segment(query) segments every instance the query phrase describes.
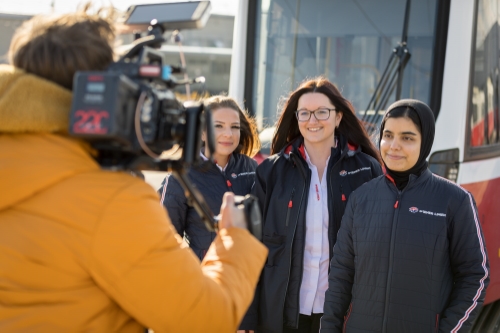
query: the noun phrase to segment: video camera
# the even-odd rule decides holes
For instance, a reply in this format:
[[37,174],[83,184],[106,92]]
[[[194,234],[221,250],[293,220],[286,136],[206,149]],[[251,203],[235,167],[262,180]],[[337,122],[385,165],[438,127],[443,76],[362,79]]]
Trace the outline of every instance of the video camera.
[[[151,170],[170,171],[179,180],[187,195],[188,200],[195,208],[209,230],[217,230],[217,222],[201,194],[190,181],[185,169],[205,163],[199,156],[202,147],[201,134],[206,131],[206,149],[211,157],[215,149],[211,112],[201,103],[188,102],[182,103],[177,99],[173,90],[176,86],[204,82],[204,77],[179,80],[173,75],[185,73],[186,67],[167,65],[165,54],[158,50],[167,40],[163,36],[167,30],[186,29],[203,28],[210,15],[210,1],[185,2],[141,5],[131,6],[119,23],[122,31],[135,33],[137,37],[130,50],[117,61],[111,64],[106,71],[83,71],[75,73],[69,132],[72,136],[88,140],[98,153],[97,160],[102,167],[117,170],[127,170],[132,171]],[[255,197],[247,196],[238,204],[243,204],[249,229],[259,240],[261,237],[261,222],[258,204]],[[148,31],[145,37],[140,36],[143,31]]]

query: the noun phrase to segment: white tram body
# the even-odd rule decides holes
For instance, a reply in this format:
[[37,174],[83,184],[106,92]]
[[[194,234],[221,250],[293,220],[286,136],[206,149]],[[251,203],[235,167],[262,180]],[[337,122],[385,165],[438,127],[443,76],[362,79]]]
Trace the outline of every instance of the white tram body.
[[[233,53],[229,94],[239,99],[256,116],[261,129],[272,126],[278,117],[279,103],[301,80],[318,75],[324,75],[341,88],[345,97],[353,103],[360,117],[372,128],[376,128],[386,107],[398,98],[417,98],[430,105],[436,116],[436,135],[429,162],[432,171],[457,183],[471,192],[476,201],[489,255],[491,278],[484,307],[474,329],[480,331],[489,329],[490,325],[499,325],[500,299],[500,33],[500,0],[290,0],[240,0],[240,7],[235,22]],[[396,76],[391,90],[390,84],[379,95],[375,94],[386,71],[390,71],[389,63],[394,60],[395,68],[404,67],[400,87]],[[405,66],[394,55],[403,42],[411,56]],[[373,96],[385,96],[387,100],[372,104]]]

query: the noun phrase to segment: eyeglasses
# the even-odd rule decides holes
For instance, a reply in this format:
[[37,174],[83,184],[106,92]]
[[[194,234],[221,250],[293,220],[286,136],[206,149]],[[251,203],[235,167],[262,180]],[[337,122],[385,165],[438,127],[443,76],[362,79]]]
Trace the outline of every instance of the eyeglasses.
[[315,118],[319,121],[321,120],[325,120],[329,119],[331,110],[332,111],[336,111],[336,109],[324,108],[320,108],[318,109],[313,111],[303,110],[298,110],[295,112],[297,117],[298,121],[303,122],[307,121],[311,118],[311,114],[314,114]]

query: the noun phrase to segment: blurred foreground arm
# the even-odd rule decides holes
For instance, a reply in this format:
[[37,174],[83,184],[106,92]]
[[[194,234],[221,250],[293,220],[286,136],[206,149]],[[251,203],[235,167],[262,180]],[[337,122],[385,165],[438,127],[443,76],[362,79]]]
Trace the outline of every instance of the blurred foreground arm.
[[199,332],[203,331],[224,332],[234,332],[251,301],[259,275],[267,255],[267,249],[246,230],[242,211],[234,207],[234,195],[226,193],[221,211],[220,231],[200,266],[199,261],[191,250],[180,247],[180,238],[168,220],[165,210],[158,203],[158,198],[153,190],[147,184],[136,182],[133,185],[117,194],[102,218],[101,226],[95,238],[93,252],[92,275],[99,285],[127,312],[146,327],[153,329],[155,333],[166,332]]

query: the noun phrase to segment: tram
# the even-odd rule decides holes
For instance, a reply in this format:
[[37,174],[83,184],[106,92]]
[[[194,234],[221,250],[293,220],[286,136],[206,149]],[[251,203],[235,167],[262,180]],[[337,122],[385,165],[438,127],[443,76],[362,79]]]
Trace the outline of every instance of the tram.
[[[476,332],[497,331],[500,325],[500,119],[499,115],[500,93],[500,0],[269,0],[241,0],[239,12],[248,16],[235,20],[235,35],[244,36],[243,42],[234,43],[229,94],[241,98],[248,110],[255,115],[261,129],[272,126],[278,117],[279,106],[285,96],[307,77],[323,75],[337,84],[344,96],[353,103],[357,112],[374,136],[386,107],[396,99],[413,98],[426,102],[434,112],[436,119],[436,136],[428,164],[432,171],[460,185],[471,192],[476,200],[490,262],[490,280],[485,302],[472,330]],[[238,71],[238,80],[233,79]]]

